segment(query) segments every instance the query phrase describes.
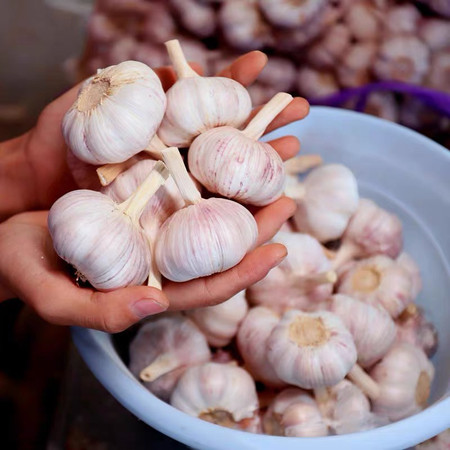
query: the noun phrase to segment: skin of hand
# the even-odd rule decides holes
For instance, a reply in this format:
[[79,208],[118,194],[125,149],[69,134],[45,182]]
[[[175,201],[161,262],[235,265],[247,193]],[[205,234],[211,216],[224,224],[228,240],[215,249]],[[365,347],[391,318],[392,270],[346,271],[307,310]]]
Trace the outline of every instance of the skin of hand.
[[[246,255],[238,265],[225,272],[181,283],[166,281],[162,291],[148,286],[133,286],[109,292],[99,292],[91,288],[81,288],[75,284],[66,264],[55,254],[47,226],[48,211],[22,212],[30,210],[48,209],[57,198],[76,187],[66,164],[66,145],[61,132],[62,117],[75,100],[79,86],[76,86],[47,106],[41,114],[35,127],[23,136],[0,145],[0,218],[6,220],[0,224],[0,301],[18,296],[48,322],[61,325],[75,325],[97,329],[112,333],[124,330],[144,317],[167,310],[178,310],[213,305],[223,301],[261,279],[287,255],[287,249],[279,244],[263,245],[295,211],[295,203],[286,196],[263,208],[252,210],[258,225],[259,235],[257,247]],[[268,58],[260,51],[254,51],[240,57],[218,75],[230,77],[246,86],[253,82],[266,64]],[[305,99],[295,98],[268,127],[268,131],[303,118],[308,114],[309,106]],[[272,145],[285,161],[298,153],[299,145],[297,137],[287,136],[271,141]],[[156,69],[165,90],[173,84],[175,77],[171,68]]]

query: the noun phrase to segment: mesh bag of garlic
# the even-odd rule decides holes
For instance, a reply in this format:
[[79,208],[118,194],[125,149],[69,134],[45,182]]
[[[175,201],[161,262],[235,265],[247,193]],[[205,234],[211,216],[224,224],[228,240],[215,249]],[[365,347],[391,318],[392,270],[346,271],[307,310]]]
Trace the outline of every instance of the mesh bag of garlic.
[[242,52],[259,49],[271,55],[265,70],[249,90],[254,104],[264,103],[277,92],[283,91],[304,96],[314,104],[325,104],[360,110],[417,129],[450,148],[450,109],[441,105],[449,104],[450,84],[450,10],[447,2],[438,0],[309,0],[302,2],[283,0],[225,0],[219,1],[197,0],[98,0],[89,21],[85,51],[71,67],[72,75],[77,79],[85,78],[101,68],[129,59],[141,61],[153,67],[169,63],[162,43],[174,36],[182,37],[186,55],[203,66],[207,75],[212,75]]

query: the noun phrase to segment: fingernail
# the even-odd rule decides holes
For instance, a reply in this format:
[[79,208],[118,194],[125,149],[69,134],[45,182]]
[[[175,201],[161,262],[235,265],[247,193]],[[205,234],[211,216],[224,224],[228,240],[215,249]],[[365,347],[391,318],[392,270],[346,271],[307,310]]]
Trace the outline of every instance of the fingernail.
[[167,308],[167,306],[163,305],[152,299],[141,299],[130,306],[134,314],[141,319],[146,317],[152,315],[165,311]]
[[281,248],[280,250],[275,261],[274,262],[272,267],[274,267],[281,263],[287,256],[288,255],[288,251],[286,247],[283,246],[282,250]]

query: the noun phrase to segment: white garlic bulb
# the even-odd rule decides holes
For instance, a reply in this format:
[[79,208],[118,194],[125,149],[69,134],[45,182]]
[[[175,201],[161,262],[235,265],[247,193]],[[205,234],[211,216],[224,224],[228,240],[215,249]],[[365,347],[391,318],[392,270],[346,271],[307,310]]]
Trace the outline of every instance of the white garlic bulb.
[[166,106],[166,98],[159,79],[155,73],[145,64],[135,61],[126,61],[114,66],[108,67],[100,71],[83,85],[76,101],[64,116],[62,128],[66,142],[75,155],[80,159],[91,164],[101,164],[124,161],[145,148],[155,133],[161,122]]
[[354,258],[366,258],[373,255],[383,254],[395,259],[399,254],[403,245],[402,224],[398,217],[376,205],[373,201],[364,198],[360,200],[356,211],[349,221],[348,226],[342,238],[342,243],[333,261],[333,267],[337,268]]
[[408,304],[413,301],[412,292],[412,286],[410,274],[394,260],[384,255],[378,255],[367,259],[355,262],[353,266],[340,277],[338,288],[339,293],[346,294],[355,298],[373,305],[382,307],[394,318],[401,314]]
[[145,322],[140,328],[130,345],[129,352],[130,359],[129,366],[131,372],[142,381],[148,389],[160,398],[168,400],[178,380],[187,367],[209,361],[211,353],[204,335],[191,320],[179,314],[164,314]]
[[398,257],[396,261],[399,265],[409,273],[411,282],[411,294],[413,299],[416,299],[418,295],[422,289],[422,281],[421,276],[420,269],[415,260],[406,252],[402,252]]
[[396,338],[396,327],[394,322],[390,316],[385,310],[357,300],[345,295],[338,294],[333,296],[330,302],[329,310],[335,314],[340,318],[352,335],[354,340],[357,351],[359,364],[363,367],[369,367],[384,356],[393,344]]
[[378,38],[380,23],[383,17],[381,13],[372,2],[362,0],[357,2],[350,8],[348,10],[344,18],[346,25],[354,38],[359,41],[374,41]]
[[178,80],[167,92],[167,107],[164,118],[158,131],[160,137],[164,143],[170,146],[188,147],[196,136],[211,128],[227,125],[233,127],[238,127],[242,125],[249,115],[251,110],[251,101],[248,93],[242,85],[232,79],[221,77],[201,77],[191,69],[184,57],[178,41],[173,40],[166,43],[170,58],[177,74]]
[[204,334],[209,344],[215,347],[222,347],[228,345],[237,333],[240,324],[246,315],[248,310],[248,306],[245,297],[245,291],[241,291],[226,301],[218,305],[194,309],[186,312],[186,313],[196,324]]
[[419,25],[419,23],[422,17],[418,9],[412,4],[404,4],[392,6],[388,9],[384,19],[384,27],[386,32],[393,34],[412,34],[416,36]]
[[243,369],[234,365],[214,363],[211,362],[188,368],[180,379],[172,394],[170,402],[173,406],[192,416],[218,424],[231,427],[236,426],[236,422],[253,417],[258,409],[258,399],[254,382],[250,375]]
[[139,219],[147,202],[165,181],[170,174],[160,161],[137,191],[125,202],[118,204],[102,193],[86,190],[73,191],[66,194],[55,202],[49,212],[48,225],[56,253],[63,259],[74,266],[81,277],[85,277],[97,290],[109,290],[132,285],[141,285],[149,275],[151,260],[151,254],[148,240],[139,223]]
[[326,70],[318,70],[306,65],[299,68],[297,78],[297,88],[299,92],[308,98],[315,98],[326,97],[339,91],[339,85],[333,72]]
[[181,156],[176,148],[172,147],[162,151],[163,157],[187,205],[172,215],[162,226],[156,243],[155,254],[157,265],[161,273],[167,278],[173,281],[184,281],[224,271],[238,264],[249,250],[255,245],[258,234],[257,225],[253,216],[248,210],[239,204],[230,200],[216,198],[202,199],[186,170]]
[[373,409],[375,413],[385,416],[392,420],[399,420],[418,412],[425,407],[429,396],[431,383],[434,376],[434,368],[421,349],[406,343],[399,343],[394,345],[385,357],[371,370],[370,374],[380,387],[380,396],[373,401]]
[[284,188],[285,175],[283,161],[270,144],[257,141],[262,135],[269,124],[292,100],[292,96],[285,93],[279,93],[268,102],[249,123],[242,132],[229,126],[215,128],[202,133],[192,142],[188,154],[189,167],[195,178],[211,192],[245,203],[259,206],[263,206],[271,203],[281,196]]
[[240,354],[244,361],[246,369],[248,370],[255,380],[263,382],[266,386],[275,387],[283,387],[286,383],[279,378],[267,359],[267,340],[270,334],[279,321],[280,317],[272,310],[262,306],[251,308],[240,325],[237,335],[237,344]]
[[215,12],[212,6],[206,3],[195,0],[170,0],[168,2],[177,15],[182,24],[188,31],[201,38],[204,38],[214,33],[216,26],[216,17]]
[[357,358],[357,354],[353,338],[340,319],[335,315],[329,312],[323,311],[316,313],[306,313],[296,310],[288,310],[273,330],[267,341],[267,356],[275,371],[280,378],[290,384],[308,389],[334,385],[344,378],[353,367]]
[[306,178],[303,183],[291,183],[287,185],[285,193],[296,200],[298,207],[293,219],[298,231],[311,234],[321,242],[325,242],[340,238],[344,232],[351,217],[355,212],[358,206],[359,198],[357,182],[352,172],[346,167],[340,164],[326,164],[311,171]]
[[251,303],[266,306],[281,312],[288,308],[295,308],[305,310],[315,310],[331,295],[336,275],[331,269],[331,263],[325,255],[323,248],[317,240],[311,236],[306,234],[280,231],[274,237],[271,242],[283,244],[288,250],[288,255],[279,265],[271,270],[264,278],[247,289],[247,297]]

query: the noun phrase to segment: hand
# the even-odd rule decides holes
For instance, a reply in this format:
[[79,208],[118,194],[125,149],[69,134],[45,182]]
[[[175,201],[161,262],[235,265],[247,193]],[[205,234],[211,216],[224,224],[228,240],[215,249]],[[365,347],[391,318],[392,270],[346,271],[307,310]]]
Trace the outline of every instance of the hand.
[[[145,286],[130,287],[107,293],[98,292],[92,289],[77,287],[67,272],[66,265],[55,255],[46,224],[47,212],[28,212],[14,217],[0,225],[0,285],[0,299],[17,296],[34,308],[43,318],[50,322],[63,325],[78,325],[113,332],[121,331],[146,316],[169,309],[174,310],[211,305],[223,301],[261,279],[287,255],[285,247],[278,244],[265,245],[250,252],[237,266],[223,273],[183,283],[166,282],[162,291]],[[56,198],[75,187],[65,162],[66,146],[60,130],[62,117],[73,102],[79,88],[75,87],[49,105],[41,115],[35,128],[22,138],[20,145],[23,160],[27,165],[28,177],[24,177],[21,194],[30,195],[32,208],[48,208]],[[289,198],[283,198],[255,213],[259,231],[258,246],[272,237],[283,223],[294,213],[295,205]],[[219,75],[232,77],[246,86],[257,77],[268,59],[260,52],[252,52],[241,57]],[[269,126],[268,131],[304,117],[308,111],[308,103],[302,99],[295,99]],[[298,153],[299,145],[297,138],[288,136],[276,140],[271,143],[285,160]],[[172,71],[168,68],[156,69],[166,89],[174,80]]]

